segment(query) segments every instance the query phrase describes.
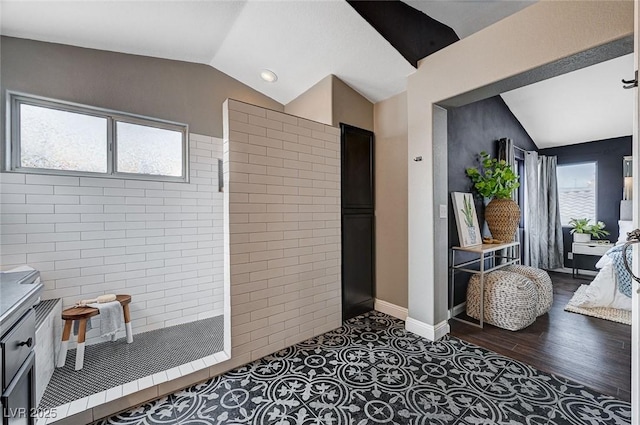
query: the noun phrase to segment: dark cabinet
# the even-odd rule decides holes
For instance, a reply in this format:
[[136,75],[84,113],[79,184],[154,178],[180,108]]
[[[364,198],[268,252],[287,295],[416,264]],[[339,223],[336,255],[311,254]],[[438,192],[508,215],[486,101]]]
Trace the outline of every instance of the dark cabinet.
[[375,228],[374,205],[374,137],[372,132],[341,123],[342,165],[341,173],[342,215],[342,303],[343,319],[348,319],[373,309],[375,296]]
[[27,313],[0,338],[1,360],[2,377],[1,381],[0,403],[2,407],[1,425],[34,425],[36,420],[35,389],[35,354],[34,350],[35,338],[35,312],[30,308]]
[[363,130],[352,127],[343,129],[342,164],[342,206],[343,210],[348,211],[355,209],[365,209],[373,211],[374,205],[373,170],[373,133]]

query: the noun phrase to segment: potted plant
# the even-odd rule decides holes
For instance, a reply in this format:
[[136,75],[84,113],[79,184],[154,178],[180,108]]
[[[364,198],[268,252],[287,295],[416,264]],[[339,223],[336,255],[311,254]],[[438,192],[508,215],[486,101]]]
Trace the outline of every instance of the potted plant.
[[513,191],[520,186],[519,177],[506,161],[493,158],[483,150],[480,154],[481,169],[471,167],[466,169],[466,173],[471,179],[477,192],[482,196],[491,200],[485,209],[485,218],[493,239],[505,242],[513,241],[520,220],[520,209],[516,202],[511,199]]
[[590,241],[592,237],[598,239],[611,233],[603,229],[606,227],[605,222],[599,221],[594,224],[590,224],[591,220],[587,218],[571,218],[569,225],[571,229],[570,233],[573,235],[574,242],[580,242],[584,243]]

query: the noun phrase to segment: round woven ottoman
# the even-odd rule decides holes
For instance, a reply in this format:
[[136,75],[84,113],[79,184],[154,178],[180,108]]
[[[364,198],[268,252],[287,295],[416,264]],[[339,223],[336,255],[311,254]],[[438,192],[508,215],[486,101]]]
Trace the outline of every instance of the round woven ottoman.
[[[537,316],[537,291],[534,283],[529,279],[517,273],[499,270],[484,275],[484,321],[495,326],[505,329],[514,331],[522,329],[533,323]],[[467,301],[466,308],[467,314],[478,321],[480,316],[480,282],[479,275],[474,274],[469,281],[467,292]]]
[[551,279],[545,270],[523,265],[512,265],[504,268],[502,270],[520,274],[528,278],[535,284],[538,294],[538,301],[537,316],[540,316],[546,313],[550,310],[553,303],[553,288]]

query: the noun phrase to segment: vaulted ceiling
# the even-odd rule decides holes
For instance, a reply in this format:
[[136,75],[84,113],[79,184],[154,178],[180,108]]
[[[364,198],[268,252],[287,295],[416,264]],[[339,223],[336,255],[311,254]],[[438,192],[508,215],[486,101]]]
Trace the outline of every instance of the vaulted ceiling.
[[[464,0],[346,1],[342,0],[298,1],[239,0],[233,1],[128,0],[120,1],[86,0],[80,2],[51,0],[33,1],[0,0],[0,33],[4,35],[106,50],[208,64],[283,104],[288,103],[329,74],[334,74],[372,102],[378,102],[405,90],[408,75],[414,72],[417,60],[531,5],[536,1],[486,0]],[[510,92],[503,96],[507,104],[536,142],[543,147],[629,134],[631,114],[625,115],[630,95],[619,90],[619,79],[632,76],[626,59],[590,72],[590,68]],[[277,73],[278,82],[268,84],[259,77],[263,68]]]
[[[221,1],[110,1],[93,0],[75,1],[3,1],[1,3],[0,31],[4,35],[106,50],[209,64],[282,103],[287,103],[329,74],[334,74],[374,103],[404,91],[407,77],[416,69],[393,46],[344,0],[311,1],[265,1],[255,0]],[[482,0],[414,1],[406,2],[414,8],[444,22],[464,37],[530,4],[524,1]],[[278,83],[266,83],[259,78],[260,70],[267,68],[278,74]],[[415,38],[402,27],[397,28]]]
[[508,107],[518,119],[539,148],[548,148],[631,135],[633,128],[633,90],[623,90],[622,78],[631,79],[634,72],[633,53],[585,68],[508,92],[501,95]]

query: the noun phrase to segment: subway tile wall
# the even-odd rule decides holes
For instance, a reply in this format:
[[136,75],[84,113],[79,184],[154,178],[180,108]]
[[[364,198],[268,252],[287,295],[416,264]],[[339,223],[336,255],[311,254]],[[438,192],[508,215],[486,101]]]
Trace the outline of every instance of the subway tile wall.
[[253,360],[341,325],[341,288],[340,151],[339,129],[326,125],[229,99],[224,104],[225,125],[224,138],[225,220],[225,261],[229,266],[225,274],[231,293],[231,332],[232,356],[239,362]]
[[[40,271],[45,288],[43,299],[61,298],[65,308],[82,299],[89,299],[105,293],[123,293],[132,295],[131,311],[134,333],[142,332],[223,314],[223,195],[218,190],[217,160],[222,157],[222,139],[190,134],[190,183],[184,183],[10,173],[0,173],[0,269],[5,270],[17,265],[28,264]],[[89,344],[98,342],[99,317],[93,320],[93,328],[87,335]]]

